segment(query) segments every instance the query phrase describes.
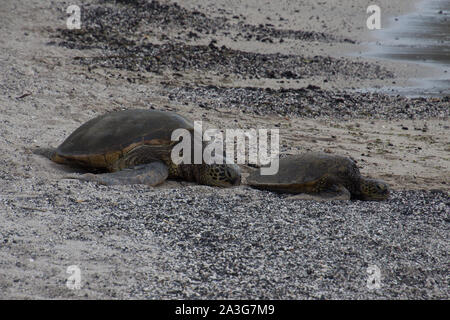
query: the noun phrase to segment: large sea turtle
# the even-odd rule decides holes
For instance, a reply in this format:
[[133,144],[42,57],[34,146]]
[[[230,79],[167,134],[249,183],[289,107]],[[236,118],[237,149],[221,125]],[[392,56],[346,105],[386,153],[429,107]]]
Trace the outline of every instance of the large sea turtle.
[[74,176],[78,179],[97,182],[105,185],[120,184],[145,184],[153,186],[161,183],[168,178],[176,178],[200,183],[206,185],[226,187],[240,184],[241,178],[239,166],[231,164],[183,164],[175,165],[171,159],[171,150],[178,141],[172,141],[171,137],[173,130],[182,128],[187,129],[192,135],[194,131],[192,123],[185,118],[175,113],[153,110],[135,109],[108,113],[90,120],[77,129],[56,149],[40,148],[36,149],[35,153],[44,155],[57,163],[81,167],[94,171],[106,171],[107,173],[90,173]]
[[378,180],[366,178],[362,177],[358,168],[354,161],[348,157],[323,153],[307,153],[303,154],[288,156],[279,160],[279,170],[277,174],[273,175],[261,175],[259,170],[252,172],[247,179],[247,183],[251,186],[260,189],[268,190],[277,192],[299,194],[293,197],[293,199],[327,200],[347,200],[351,199],[368,200],[383,200],[389,198],[389,187],[385,182]]

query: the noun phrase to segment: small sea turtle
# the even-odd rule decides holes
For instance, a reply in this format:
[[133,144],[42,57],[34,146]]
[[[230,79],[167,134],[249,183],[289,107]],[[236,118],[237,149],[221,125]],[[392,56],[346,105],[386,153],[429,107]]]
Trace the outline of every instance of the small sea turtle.
[[104,171],[108,173],[90,173],[74,176],[78,179],[97,182],[105,185],[120,184],[145,184],[153,186],[161,183],[168,178],[176,178],[213,186],[227,187],[240,184],[241,177],[239,166],[231,164],[183,164],[175,165],[171,159],[172,148],[179,142],[170,140],[174,129],[185,128],[193,135],[194,129],[190,121],[175,113],[152,110],[127,110],[109,113],[90,120],[77,129],[56,149],[36,149],[35,153],[44,155],[57,163],[86,168],[92,172]]
[[378,180],[366,178],[362,177],[358,168],[353,160],[347,157],[322,153],[305,153],[305,154],[289,156],[279,160],[279,170],[277,174],[273,175],[261,175],[259,170],[253,171],[247,179],[247,183],[251,186],[256,188],[278,192],[298,194],[298,195],[290,198],[294,199],[329,200],[347,200],[351,199],[368,200],[383,200],[389,198],[389,187],[385,182]]

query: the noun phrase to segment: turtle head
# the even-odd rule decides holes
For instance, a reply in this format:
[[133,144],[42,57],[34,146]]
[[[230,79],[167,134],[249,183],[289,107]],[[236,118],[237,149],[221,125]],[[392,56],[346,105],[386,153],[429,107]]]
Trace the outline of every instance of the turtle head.
[[229,187],[239,185],[241,182],[241,175],[239,166],[232,164],[205,164],[201,166],[199,174],[199,182],[206,185],[224,187]]
[[360,190],[361,194],[360,195],[362,200],[369,200],[377,201],[384,200],[388,198],[390,193],[388,184],[383,181],[374,179],[365,178],[361,178],[360,186]]

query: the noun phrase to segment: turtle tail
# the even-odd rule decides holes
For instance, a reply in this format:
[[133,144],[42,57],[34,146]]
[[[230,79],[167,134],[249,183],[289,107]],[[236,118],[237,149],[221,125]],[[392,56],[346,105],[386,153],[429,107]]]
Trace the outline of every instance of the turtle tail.
[[33,154],[35,154],[43,156],[51,160],[52,160],[55,154],[56,149],[54,148],[42,148],[38,147],[33,150]]

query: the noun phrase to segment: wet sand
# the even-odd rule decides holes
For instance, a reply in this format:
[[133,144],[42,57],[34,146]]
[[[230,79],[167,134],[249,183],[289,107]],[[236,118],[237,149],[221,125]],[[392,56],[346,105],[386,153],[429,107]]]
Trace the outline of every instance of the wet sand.
[[450,5],[448,1],[435,0],[433,1],[421,1],[416,4],[413,12],[401,16],[390,17],[384,28],[371,32],[375,41],[368,44],[368,50],[363,55],[402,61],[410,61],[434,68],[434,75],[418,77],[414,86],[404,87],[393,86],[380,90],[385,92],[400,93],[409,96],[444,96],[450,94]]

